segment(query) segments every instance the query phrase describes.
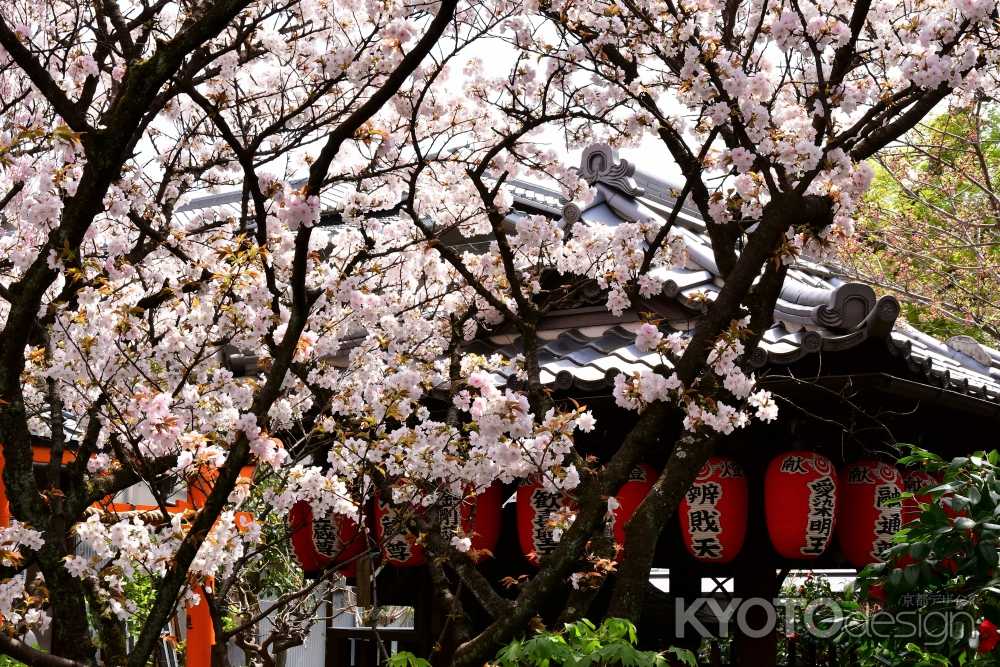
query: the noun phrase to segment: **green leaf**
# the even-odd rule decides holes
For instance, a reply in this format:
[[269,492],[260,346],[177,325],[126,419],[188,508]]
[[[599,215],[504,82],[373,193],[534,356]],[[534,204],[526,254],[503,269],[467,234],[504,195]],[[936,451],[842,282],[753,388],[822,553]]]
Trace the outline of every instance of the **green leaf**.
[[922,542],[915,542],[909,545],[909,555],[914,559],[920,561],[925,559],[929,554],[931,549],[929,544]]
[[[610,667],[614,665],[624,667],[668,667],[668,663],[660,654],[650,651],[641,651],[635,648],[637,640],[635,627],[628,619],[607,618],[597,627],[587,619],[565,624],[561,632],[541,631],[529,640],[515,640],[498,651],[495,660],[502,667]],[[394,665],[391,667],[412,667],[407,665]]]
[[407,651],[403,651],[391,656],[387,662],[388,667],[431,667],[431,663],[425,659],[418,657],[412,653]]
[[695,655],[690,650],[674,647],[670,647],[667,652],[686,665],[690,667],[697,667],[697,661]]
[[956,517],[954,521],[954,526],[961,530],[970,530],[974,528],[976,524],[973,520],[967,517]]

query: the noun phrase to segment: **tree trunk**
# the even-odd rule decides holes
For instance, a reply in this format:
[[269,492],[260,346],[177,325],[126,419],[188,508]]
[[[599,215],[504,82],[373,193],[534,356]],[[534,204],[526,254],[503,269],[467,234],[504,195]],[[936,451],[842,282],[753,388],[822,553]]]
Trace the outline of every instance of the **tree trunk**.
[[616,580],[608,612],[608,616],[626,618],[638,624],[649,583],[649,573],[662,528],[675,512],[683,495],[714,448],[716,439],[687,436],[680,440],[674,448],[664,470],[629,522],[625,532],[628,547],[627,556],[620,565],[619,574]]

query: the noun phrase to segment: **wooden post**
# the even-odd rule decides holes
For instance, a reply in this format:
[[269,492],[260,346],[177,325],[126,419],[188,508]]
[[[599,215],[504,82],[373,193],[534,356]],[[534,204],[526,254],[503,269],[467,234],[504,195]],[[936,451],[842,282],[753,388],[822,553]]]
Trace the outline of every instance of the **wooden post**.
[[373,603],[372,596],[372,564],[370,555],[364,555],[357,560],[355,593],[356,595],[356,606],[363,608],[367,608],[371,607]]
[[[747,538],[741,554],[734,562],[734,596],[745,601],[754,598],[760,598],[770,603],[776,598],[781,586],[768,540],[766,522],[763,509],[763,484],[766,461],[749,459],[741,462],[747,473],[749,490],[748,525]],[[735,629],[731,659],[733,665],[775,665],[777,658],[777,626],[764,636],[752,637]],[[767,612],[763,607],[755,605],[746,613],[746,620],[749,626],[755,630],[763,629],[767,623]]]

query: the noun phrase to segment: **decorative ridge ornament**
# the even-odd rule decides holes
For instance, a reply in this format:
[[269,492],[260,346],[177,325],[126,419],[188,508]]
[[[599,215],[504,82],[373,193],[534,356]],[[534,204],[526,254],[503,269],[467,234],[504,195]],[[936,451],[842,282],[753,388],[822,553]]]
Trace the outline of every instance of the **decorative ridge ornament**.
[[876,294],[870,286],[862,283],[851,282],[840,285],[831,293],[827,304],[821,304],[818,308],[816,318],[818,323],[832,327],[838,327],[850,330],[860,326],[871,311],[876,307]]
[[775,305],[775,319],[796,323],[814,324],[833,329],[851,331],[860,327],[877,305],[877,298],[873,289],[868,285],[856,282],[847,282],[836,286],[833,290],[808,286],[797,283],[787,284],[783,286],[778,300]]
[[634,197],[642,196],[645,192],[636,182],[633,177],[635,173],[635,165],[624,159],[619,158],[617,151],[605,143],[596,143],[586,148],[581,157],[580,175],[591,185],[599,182],[616,189],[625,194]]

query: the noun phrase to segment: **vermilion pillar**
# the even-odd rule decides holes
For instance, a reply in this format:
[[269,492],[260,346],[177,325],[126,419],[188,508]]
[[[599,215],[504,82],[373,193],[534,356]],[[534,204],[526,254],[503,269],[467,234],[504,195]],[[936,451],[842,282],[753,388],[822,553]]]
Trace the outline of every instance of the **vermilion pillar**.
[[[212,618],[203,587],[199,586],[194,589],[199,595],[199,601],[196,605],[188,607],[186,611],[187,620],[186,667],[211,667],[212,657],[212,647],[215,643],[215,633]],[[210,585],[215,583],[210,580]]]
[[[185,663],[187,667],[211,667],[212,659],[212,647],[215,643],[215,631],[204,588],[199,586],[194,589],[200,596],[199,602],[195,605],[187,608],[187,628],[186,659]],[[197,476],[189,481],[188,492],[189,502],[194,509],[199,510],[203,507],[206,500],[218,475],[218,470],[214,468],[204,467]],[[214,578],[209,578],[205,583],[210,587],[214,587]]]

